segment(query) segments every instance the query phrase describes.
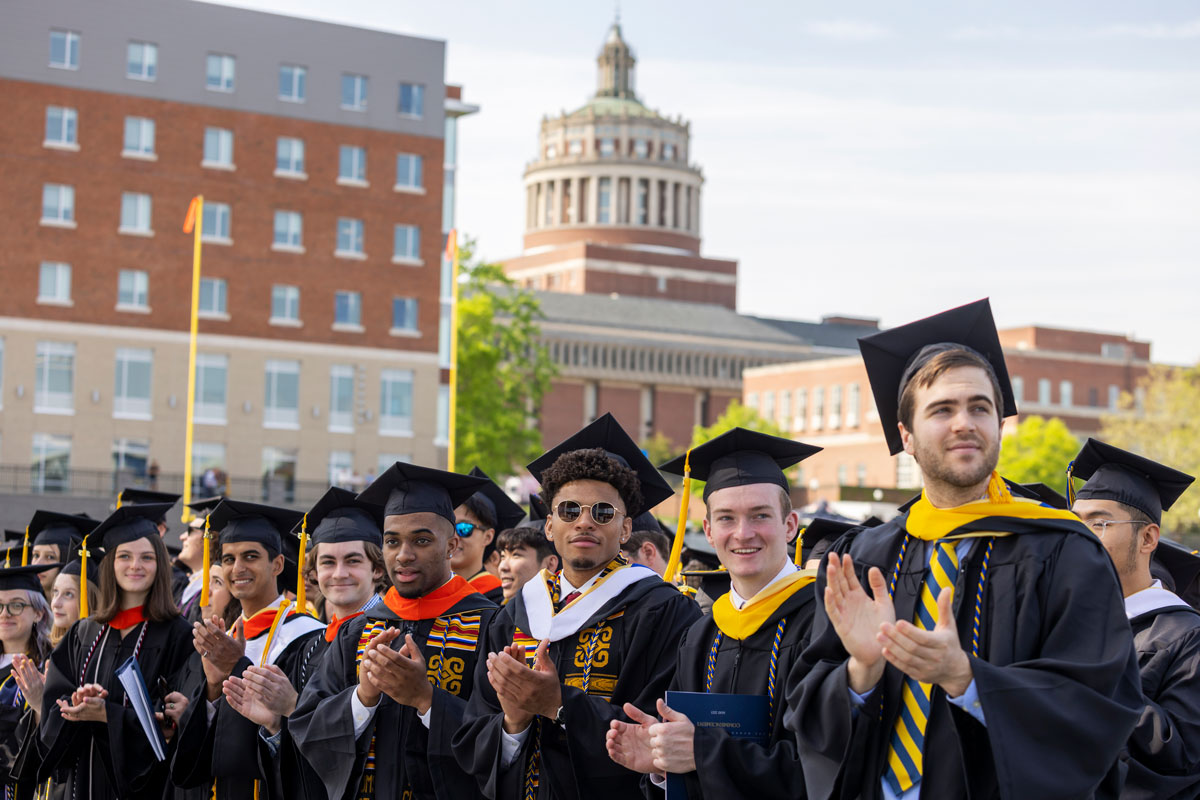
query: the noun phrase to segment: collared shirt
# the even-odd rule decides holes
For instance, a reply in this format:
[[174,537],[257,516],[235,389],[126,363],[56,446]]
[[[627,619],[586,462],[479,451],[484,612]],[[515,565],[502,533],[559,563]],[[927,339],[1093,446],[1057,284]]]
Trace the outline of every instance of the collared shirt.
[[[767,590],[770,586],[798,570],[791,560],[785,559],[784,565],[780,570],[763,588],[759,590],[759,594]],[[740,610],[753,598],[745,599],[741,597],[731,583],[729,594],[731,602],[735,609]]]
[[1131,619],[1158,609],[1188,605],[1182,598],[1163,587],[1161,581],[1156,579],[1150,586],[1125,598],[1124,602],[1127,618]]

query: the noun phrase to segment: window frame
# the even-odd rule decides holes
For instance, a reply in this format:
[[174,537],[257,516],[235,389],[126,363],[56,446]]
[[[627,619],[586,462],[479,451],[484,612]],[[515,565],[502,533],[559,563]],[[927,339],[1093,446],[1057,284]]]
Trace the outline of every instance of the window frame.
[[[128,115],[124,119],[123,141],[121,154],[123,157],[150,160],[157,160],[156,145],[156,121],[152,118]],[[130,143],[131,123],[136,124],[137,149],[130,149]],[[148,150],[146,147],[148,137]],[[149,130],[149,136],[145,135]]]
[[[49,68],[71,70],[76,70],[80,69],[81,53],[81,32],[54,28],[49,31],[49,44],[50,49],[48,63]],[[54,38],[56,34],[65,36],[64,49],[65,63],[55,63],[53,59],[54,52]],[[72,43],[75,45],[72,52]]]
[[[149,276],[147,271],[141,270],[123,269],[118,272],[118,295],[116,309],[120,311],[128,311],[146,313],[150,312],[149,295]],[[123,301],[122,296],[126,290],[122,285],[127,277],[132,280],[133,284],[129,301]],[[139,295],[143,302],[138,303]]]
[[[34,413],[58,415],[74,415],[74,383],[76,348],[74,342],[50,341],[37,341],[35,352]],[[50,390],[51,372],[55,367],[51,360],[56,358],[68,360],[66,368],[70,389],[64,392]]]
[[[120,221],[118,230],[118,234],[150,237],[154,235],[152,222],[153,206],[153,197],[148,193],[123,191],[121,197]],[[127,214],[132,210],[132,218]]]
[[347,331],[359,331],[363,330],[362,317],[362,293],[354,290],[335,290],[334,303],[334,316],[333,329]]
[[[283,63],[279,65],[278,101],[303,104],[307,99],[307,67],[303,65]],[[291,70],[290,91],[289,95],[284,94],[284,70]]]
[[[215,277],[201,277],[200,292],[197,300],[198,316],[210,319],[229,319],[227,307],[228,293],[228,284],[226,279]],[[210,297],[218,300],[216,308],[206,308],[204,303],[206,282],[210,287]]]
[[[334,257],[347,258],[359,260],[365,259],[365,229],[364,220],[357,218],[337,217]],[[343,248],[343,223],[352,223],[348,235],[351,249]],[[357,245],[357,249],[354,249],[353,245]]]
[[[158,47],[156,43],[130,39],[127,43],[125,78],[146,82],[157,82]],[[140,46],[142,50],[141,74],[136,74],[130,71],[133,64],[133,49]],[[146,59],[147,54],[152,54],[152,58]]]
[[[298,327],[302,324],[300,314],[301,290],[299,286],[287,284],[272,284],[272,290],[269,323],[275,325],[293,326]],[[285,315],[281,316],[275,315],[277,302],[282,304],[282,309]],[[285,312],[292,311],[294,306],[294,316],[287,316]]]
[[[394,226],[392,263],[419,266],[424,263],[420,256],[421,236],[420,226],[406,223],[396,223]],[[402,232],[408,247],[406,253],[401,253],[398,247]]]
[[[392,299],[392,318],[389,333],[393,335],[419,335],[420,331],[419,324],[419,299],[415,297],[395,296]],[[397,324],[400,320],[397,313],[400,308],[410,309],[403,313],[404,321],[411,323],[404,326]]]
[[[267,359],[264,365],[264,379],[263,427],[274,429],[299,429],[300,389],[300,379],[301,369],[299,360],[279,359]],[[295,384],[295,407],[279,405],[280,377],[294,376]]]
[[[40,225],[75,228],[77,224],[75,217],[75,193],[73,185],[45,182],[43,186],[42,216],[40,220]],[[57,196],[56,215],[52,217],[46,216],[45,212],[47,207],[46,200],[47,192],[54,189]]]
[[[223,93],[233,93],[236,89],[236,56],[222,53],[208,52],[206,56],[205,79],[205,90]],[[210,65],[214,59],[219,59],[220,69],[219,79],[220,83],[214,86],[210,82],[211,74]],[[225,69],[225,65],[229,65],[228,76]],[[223,86],[227,77],[228,87]]]
[[[232,171],[236,169],[234,158],[234,134],[232,130],[215,126],[205,126],[204,133],[201,166],[205,168]],[[211,135],[215,135],[215,158],[210,158],[210,139]]]
[[[397,111],[400,116],[411,119],[424,119],[424,109],[425,85],[420,83],[400,82],[398,89]],[[411,105],[416,107],[416,111],[405,110],[405,94],[407,88],[412,101]]]
[[[354,397],[355,369],[353,365],[343,364],[332,364],[330,368],[330,395],[327,428],[329,432],[338,433],[353,433],[355,429],[354,424]],[[349,381],[349,409],[342,409],[339,402],[340,398],[338,381]]]
[[[306,152],[305,140],[298,137],[277,136],[275,176],[296,179],[307,179],[307,174],[305,170]],[[291,143],[290,162],[289,167],[280,167],[280,150],[285,142]],[[296,162],[295,155],[296,143],[299,147],[299,170],[294,169]]]
[[[43,305],[74,306],[71,296],[72,268],[68,262],[42,261],[39,265],[39,274],[37,303]],[[48,266],[52,268],[53,282],[55,293],[51,295],[43,294]],[[65,296],[61,290],[63,282],[62,278],[65,274]]]
[[[380,435],[409,437],[413,436],[413,400],[415,392],[415,375],[412,369],[383,369],[380,373],[380,403],[378,431]],[[399,385],[407,384],[408,394],[408,417],[388,414],[384,412],[390,405],[389,401],[393,400],[392,394]],[[407,427],[402,423],[407,418]],[[389,423],[389,419],[397,421]]]
[[[396,162],[396,173],[395,182],[393,187],[395,191],[425,193],[423,161],[423,156],[411,153],[397,153]],[[406,178],[413,179],[409,182],[401,181],[401,162],[407,158],[408,168]]]
[[[78,134],[78,112],[76,108],[49,104],[46,107],[45,125],[43,147],[76,151],[79,150]],[[59,112],[59,138],[51,138],[51,116],[54,111]]]
[[[304,253],[305,249],[303,242],[303,217],[302,212],[285,209],[275,209],[273,218],[272,239],[272,250],[285,252]],[[281,218],[286,223],[282,231],[284,235],[284,241],[280,241],[281,228],[280,224]]]
[[[365,146],[341,144],[338,150],[338,167],[337,184],[364,187],[369,185],[367,178],[367,152]],[[349,165],[351,174],[346,174],[342,171]]]
[[[112,415],[114,419],[152,420],[153,390],[153,349],[121,347],[116,349],[114,360],[114,381]],[[130,366],[135,363],[147,365],[146,397],[131,397],[128,393],[130,381]]]
[[[342,73],[340,107],[343,110],[359,112],[364,112],[368,110],[369,76],[353,73]],[[346,104],[347,79],[353,80],[352,92],[354,96],[351,104]]]
[[[198,424],[221,425],[227,424],[229,358],[226,353],[197,353],[196,361],[194,422]],[[219,369],[222,375],[221,403],[207,402],[204,398],[205,393],[210,389],[206,375],[207,371]],[[219,408],[219,413],[214,413]]]
[[[210,202],[206,200],[203,205],[202,220],[202,242],[214,244],[232,245],[231,226],[231,208],[230,204],[214,201]],[[218,224],[211,226],[203,224],[203,217],[210,214],[215,215],[215,220]],[[220,228],[222,219],[224,223],[224,234],[214,233],[212,228]]]

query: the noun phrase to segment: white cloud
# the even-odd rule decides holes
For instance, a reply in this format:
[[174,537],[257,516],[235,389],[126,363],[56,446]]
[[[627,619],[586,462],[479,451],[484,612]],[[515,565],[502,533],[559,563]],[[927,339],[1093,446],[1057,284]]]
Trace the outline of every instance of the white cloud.
[[1162,40],[1179,40],[1200,38],[1200,18],[1175,24],[1165,23],[1122,24],[1108,26],[1090,31],[1088,35],[1100,38],[1132,38]]
[[889,38],[893,35],[890,30],[872,23],[852,20],[827,20],[807,23],[803,27],[804,32],[812,36],[840,42],[870,42]]
[[986,26],[968,26],[951,31],[948,38],[954,41],[1010,41],[1020,39],[1028,34],[1018,27],[1009,25],[990,25]]

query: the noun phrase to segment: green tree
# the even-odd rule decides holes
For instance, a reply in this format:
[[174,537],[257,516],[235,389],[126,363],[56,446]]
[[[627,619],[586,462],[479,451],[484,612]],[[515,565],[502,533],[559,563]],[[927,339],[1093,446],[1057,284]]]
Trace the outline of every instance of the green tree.
[[[779,437],[789,438],[786,432],[773,421],[762,416],[755,410],[743,405],[739,400],[733,399],[720,417],[710,426],[695,426],[693,433],[691,446],[695,447],[735,427],[741,427]],[[704,481],[692,480],[691,489],[693,494],[698,496],[703,492]]]
[[1002,476],[1019,483],[1044,483],[1060,493],[1065,485],[1066,468],[1080,448],[1080,443],[1070,432],[1061,419],[1030,416],[1019,423],[1015,433],[1002,437],[998,469]]
[[640,443],[640,447],[645,453],[652,464],[659,465],[678,455],[678,449],[666,435],[660,431]]
[[[1141,399],[1125,392],[1119,400],[1118,413],[1102,417],[1101,440],[1193,475],[1200,475],[1200,366],[1186,368],[1154,366],[1140,383]],[[1164,516],[1164,529],[1168,532],[1196,531],[1200,524],[1200,491],[1194,483]]]
[[520,288],[505,275],[500,265],[480,262],[473,257],[474,241],[468,239],[460,249],[460,288],[457,349],[456,470],[463,473],[476,464],[494,478],[512,474],[541,453],[542,445],[535,414],[557,370],[545,345],[539,341],[541,312],[539,300],[530,292]]

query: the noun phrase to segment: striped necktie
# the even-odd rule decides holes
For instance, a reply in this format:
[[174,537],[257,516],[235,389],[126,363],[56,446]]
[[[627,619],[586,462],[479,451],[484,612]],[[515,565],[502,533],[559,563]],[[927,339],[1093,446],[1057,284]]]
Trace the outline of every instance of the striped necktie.
[[[890,737],[887,768],[885,779],[898,797],[921,780],[925,732],[930,712],[932,685],[905,676],[900,713]],[[938,541],[931,548],[929,570],[922,588],[914,624],[922,630],[933,630],[938,620],[937,598],[942,589],[955,586],[959,567],[955,541]]]

